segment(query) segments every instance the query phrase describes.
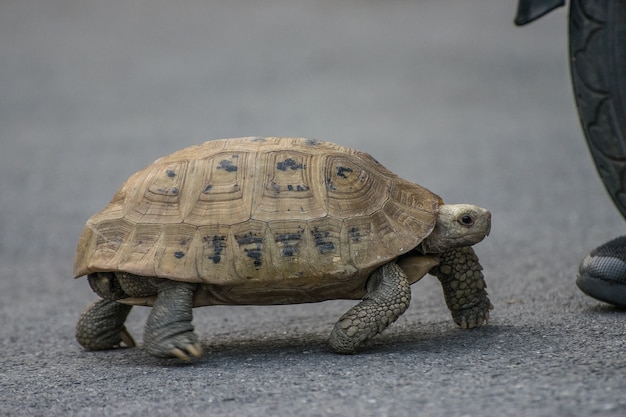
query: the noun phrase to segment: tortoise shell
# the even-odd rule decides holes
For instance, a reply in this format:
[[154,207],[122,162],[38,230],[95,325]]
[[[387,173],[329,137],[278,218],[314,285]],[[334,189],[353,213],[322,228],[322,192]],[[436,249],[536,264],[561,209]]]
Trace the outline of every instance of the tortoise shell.
[[189,147],[157,160],[128,179],[105,208],[88,220],[79,241],[74,264],[74,276],[113,271],[204,284],[206,301],[195,304],[283,303],[317,301],[336,298],[359,298],[363,293],[365,279],[376,268],[415,248],[434,229],[440,198],[425,188],[400,178],[365,153],[331,143],[301,138],[241,138],[216,140]]

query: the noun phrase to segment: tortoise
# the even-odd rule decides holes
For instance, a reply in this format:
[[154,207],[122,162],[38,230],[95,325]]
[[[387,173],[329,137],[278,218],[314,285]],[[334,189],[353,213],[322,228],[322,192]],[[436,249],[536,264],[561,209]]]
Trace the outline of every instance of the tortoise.
[[189,359],[203,354],[192,324],[192,308],[211,305],[262,305],[307,303],[335,299],[363,299],[341,317],[332,330],[329,341],[333,351],[351,354],[397,319],[409,306],[412,285],[429,272],[440,280],[452,319],[462,328],[474,328],[486,323],[492,306],[488,298],[481,265],[472,247],[490,233],[491,214],[483,208],[467,204],[445,204],[437,194],[397,176],[368,154],[332,143],[302,138],[271,138],[218,139],[174,152],[129,177],[105,208],[88,220],[79,239],[74,264],[74,277],[86,276],[93,291],[101,297],[82,313],[75,330],[78,343],[90,351],[136,345],[123,324],[133,305],[153,306],[144,331],[144,349],[153,356]]

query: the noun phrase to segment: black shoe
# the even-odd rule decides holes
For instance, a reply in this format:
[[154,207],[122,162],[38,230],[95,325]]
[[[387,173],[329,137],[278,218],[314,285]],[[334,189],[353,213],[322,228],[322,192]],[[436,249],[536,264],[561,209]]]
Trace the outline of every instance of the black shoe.
[[579,272],[576,283],[581,290],[586,294],[597,299],[614,305],[621,308],[626,308],[626,236],[622,236],[606,243],[593,250],[584,259],[579,267]]

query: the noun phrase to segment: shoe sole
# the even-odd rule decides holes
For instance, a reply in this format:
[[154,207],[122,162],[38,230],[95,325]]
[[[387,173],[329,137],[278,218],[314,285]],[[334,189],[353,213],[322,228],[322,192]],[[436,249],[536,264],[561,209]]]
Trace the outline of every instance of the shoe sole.
[[623,309],[626,309],[626,285],[622,284],[608,282],[597,278],[593,278],[586,274],[581,274],[577,276],[576,283],[580,290],[589,296]]

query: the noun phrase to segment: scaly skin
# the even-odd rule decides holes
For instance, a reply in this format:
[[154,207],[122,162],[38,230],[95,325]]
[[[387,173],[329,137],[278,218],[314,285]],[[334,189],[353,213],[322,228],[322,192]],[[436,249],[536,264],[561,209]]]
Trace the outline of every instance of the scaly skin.
[[372,273],[368,280],[367,287],[367,294],[362,301],[343,315],[335,325],[329,340],[331,346],[337,353],[354,353],[360,345],[382,332],[385,328],[396,320],[409,306],[411,295],[410,285],[404,272],[396,263],[392,262],[381,267]]
[[132,307],[115,301],[128,297],[144,297],[156,295],[156,300],[146,324],[144,335],[144,347],[151,355],[159,357],[177,357],[183,360],[201,356],[202,350],[192,326],[192,311],[193,297],[196,285],[149,277],[142,277],[121,272],[117,273],[97,273],[89,275],[89,281],[93,290],[102,297],[82,313],[76,328],[76,337],[79,343],[88,350],[104,350],[122,346],[135,347],[135,342],[124,326],[124,322]]
[[95,302],[82,313],[76,327],[76,338],[80,345],[89,350],[101,350],[110,349],[123,346],[130,347],[134,347],[135,343],[132,337],[125,328],[124,323],[128,315],[131,310],[131,306],[125,305],[109,299],[100,299]]
[[201,357],[202,350],[191,323],[192,319],[193,297],[196,285],[172,281],[164,279],[154,279],[154,284],[158,289],[158,295],[147,321],[144,333],[144,348],[152,355],[158,357],[170,357],[174,356],[186,361],[193,357]]
[[470,246],[446,250],[439,257],[441,263],[429,272],[436,276],[442,285],[446,303],[452,314],[453,320],[463,329],[478,327],[487,322],[489,317],[489,311],[493,306],[487,296],[486,287],[482,272],[482,268],[476,255]]

